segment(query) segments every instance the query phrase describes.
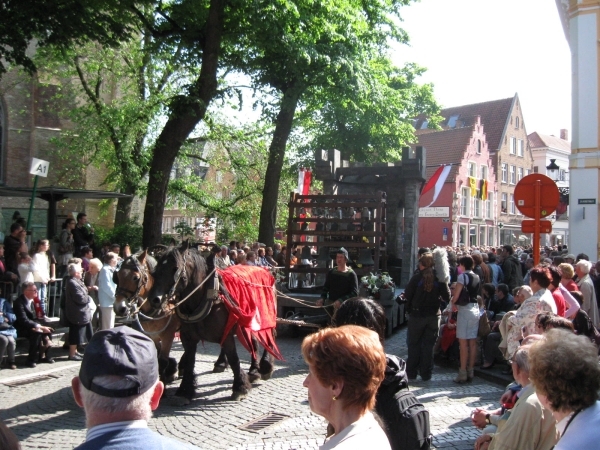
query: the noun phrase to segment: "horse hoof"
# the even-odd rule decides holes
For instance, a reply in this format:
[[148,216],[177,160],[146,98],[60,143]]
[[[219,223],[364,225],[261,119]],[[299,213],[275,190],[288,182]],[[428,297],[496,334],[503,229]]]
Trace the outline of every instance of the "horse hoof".
[[240,401],[246,398],[248,394],[247,392],[233,392],[231,398],[231,400],[236,401]]
[[223,373],[227,368],[227,366],[215,365],[212,372],[215,373]]
[[175,396],[172,401],[173,405],[179,407],[188,405],[191,403],[191,399],[188,398]]
[[271,370],[271,372],[263,374],[260,375],[261,380],[265,381],[270,379],[272,375],[273,372]]
[[261,374],[250,372],[248,374],[248,378],[250,383],[253,383],[258,380],[262,378]]

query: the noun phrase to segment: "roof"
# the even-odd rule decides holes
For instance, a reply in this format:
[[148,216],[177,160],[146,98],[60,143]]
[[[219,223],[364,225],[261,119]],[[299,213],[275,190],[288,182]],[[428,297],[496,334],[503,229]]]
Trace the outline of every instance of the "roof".
[[[485,128],[486,138],[490,152],[496,152],[502,145],[502,137],[514,103],[517,97],[517,93],[515,96],[509,98],[455,107],[443,109],[440,114],[445,120],[439,125],[445,129],[451,129],[475,125],[478,115]],[[419,116],[415,126],[418,132],[425,119],[425,116]]]
[[418,141],[418,145],[423,146],[426,150],[426,179],[428,180],[438,168],[441,164],[453,164],[446,182],[451,182],[455,180],[457,172],[463,159],[466,149],[469,144],[474,132],[473,126],[431,132],[431,129],[424,132],[417,131]]
[[[132,197],[131,195],[114,192],[106,191],[85,190],[53,187],[55,186],[51,186],[47,187],[38,187],[36,190],[36,197],[43,199],[47,201],[53,200],[58,201],[68,198],[101,199],[111,198]],[[0,186],[0,196],[11,197],[31,197],[33,190],[32,188],[24,187],[14,187]]]
[[570,154],[571,152],[571,147],[569,142],[565,140],[555,136],[551,135],[543,135],[536,132],[532,132],[528,137],[530,144],[531,149],[547,147],[554,149]]

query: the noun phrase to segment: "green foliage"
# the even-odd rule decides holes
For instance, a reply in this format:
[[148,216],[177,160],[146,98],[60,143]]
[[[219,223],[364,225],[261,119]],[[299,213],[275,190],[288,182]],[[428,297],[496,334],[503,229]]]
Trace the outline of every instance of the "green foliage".
[[37,40],[37,46],[42,47],[50,45],[62,48],[68,48],[74,44],[79,44],[93,40],[104,45],[113,46],[137,33],[138,17],[135,9],[154,2],[150,0],[96,0],[92,1],[70,0],[3,0],[0,24],[0,76],[7,70],[6,64],[14,64],[24,67],[30,74],[37,70],[27,51],[32,41]]
[[95,226],[96,242],[100,245],[105,242],[118,243],[122,248],[125,244],[129,244],[132,251],[134,252],[142,248],[142,227],[134,221],[127,222],[128,223],[110,228],[99,226]]
[[182,241],[186,238],[194,238],[195,234],[194,233],[194,229],[190,226],[184,221],[180,221],[173,227],[177,232],[179,235],[181,241]]

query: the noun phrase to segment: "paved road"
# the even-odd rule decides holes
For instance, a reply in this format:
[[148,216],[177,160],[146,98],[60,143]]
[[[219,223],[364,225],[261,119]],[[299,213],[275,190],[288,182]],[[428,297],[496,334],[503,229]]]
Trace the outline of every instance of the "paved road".
[[[211,374],[212,365],[218,353],[218,347],[214,344],[198,345],[196,370],[199,374],[197,396],[189,406],[178,406],[173,397],[177,385],[168,386],[167,393],[150,424],[151,428],[161,433],[196,445],[203,449],[316,449],[322,441],[326,425],[324,421],[310,412],[302,383],[307,371],[300,353],[301,338],[286,337],[284,329],[278,342],[286,361],[279,362],[271,380],[257,383],[249,396],[240,402],[229,401],[232,380],[231,373]],[[21,440],[24,449],[71,449],[85,439],[85,422],[83,413],[74,402],[70,388],[70,380],[78,371],[79,363],[68,362],[65,351],[55,352],[62,354],[55,365],[38,365],[36,369],[0,370],[0,417],[8,424]],[[470,425],[469,413],[476,406],[491,406],[501,396],[501,387],[477,378],[469,385],[457,385],[452,382],[455,371],[437,367],[430,382],[414,382],[410,387],[430,411],[435,448],[454,449],[471,449],[478,432]],[[283,420],[259,432],[242,431],[238,428],[247,422],[272,412],[284,415]],[[386,343],[386,351],[406,358],[406,328],[397,331]],[[34,376],[47,377],[31,383],[10,387],[6,383],[31,380]],[[181,344],[175,343],[176,358],[182,353]],[[247,365],[247,354],[243,350],[242,357]]]

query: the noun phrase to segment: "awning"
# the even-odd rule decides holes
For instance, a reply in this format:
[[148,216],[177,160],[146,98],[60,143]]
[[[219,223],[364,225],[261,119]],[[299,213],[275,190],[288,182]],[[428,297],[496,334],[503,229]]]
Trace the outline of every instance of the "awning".
[[[56,232],[56,202],[71,198],[99,199],[116,198],[123,198],[132,197],[131,195],[108,191],[73,189],[50,186],[48,187],[38,187],[36,190],[36,197],[45,200],[49,202],[47,224],[47,233],[50,238],[54,236]],[[0,186],[0,197],[24,197],[31,198],[34,188]]]

